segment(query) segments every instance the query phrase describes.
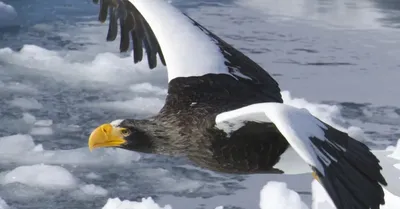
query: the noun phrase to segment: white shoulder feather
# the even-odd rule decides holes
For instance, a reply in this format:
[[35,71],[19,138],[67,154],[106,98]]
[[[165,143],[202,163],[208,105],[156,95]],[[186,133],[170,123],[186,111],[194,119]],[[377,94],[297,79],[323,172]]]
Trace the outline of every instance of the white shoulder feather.
[[218,47],[206,34],[197,27],[180,11],[164,0],[129,0],[136,8],[146,20],[153,31],[159,43],[165,58],[168,69],[168,81],[178,77],[200,76],[211,73],[216,74],[229,74],[228,68],[224,63],[225,60]]

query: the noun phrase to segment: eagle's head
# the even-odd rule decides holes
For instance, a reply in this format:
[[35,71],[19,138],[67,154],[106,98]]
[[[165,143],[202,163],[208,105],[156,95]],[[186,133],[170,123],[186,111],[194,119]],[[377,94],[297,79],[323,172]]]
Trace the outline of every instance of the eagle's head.
[[96,148],[105,147],[114,147],[121,148],[129,150],[148,153],[152,151],[152,142],[151,138],[147,132],[140,128],[140,122],[136,120],[126,119],[121,120],[116,120],[110,123],[103,124],[94,129],[90,135],[88,141],[88,146],[91,151]]

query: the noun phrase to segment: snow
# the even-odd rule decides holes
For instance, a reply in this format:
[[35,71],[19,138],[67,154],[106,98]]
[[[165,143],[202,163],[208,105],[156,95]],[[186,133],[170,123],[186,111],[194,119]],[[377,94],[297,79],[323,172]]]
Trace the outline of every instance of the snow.
[[81,197],[82,195],[91,196],[107,196],[108,192],[107,190],[99,186],[97,186],[93,184],[87,184],[89,185],[84,185],[80,186],[78,190],[74,191],[73,195],[77,197]]
[[129,87],[131,91],[135,92],[136,93],[142,93],[160,95],[165,95],[167,94],[167,90],[163,88],[158,87],[146,82],[147,83],[141,83],[132,85]]
[[29,113],[26,112],[22,114],[22,119],[25,123],[30,124],[34,124],[36,120],[36,117],[33,115]]
[[[14,51],[10,48],[4,48],[0,49],[0,61],[24,70],[28,73],[40,73],[42,76],[51,78],[60,81],[66,81],[73,84],[80,84],[86,81],[92,81],[111,84],[128,85],[137,82],[147,81],[151,79],[153,80],[161,76],[163,81],[166,72],[165,67],[158,67],[152,70],[148,69],[146,57],[145,55],[143,61],[135,65],[132,62],[132,57],[128,56],[123,56],[116,53],[115,54],[108,52],[100,53],[96,53],[92,56],[94,52],[90,51],[80,52],[69,51],[64,53],[50,50],[34,45],[23,45],[19,51]],[[115,51],[115,45],[107,51]],[[96,42],[100,42],[104,37],[100,37]],[[87,58],[82,62],[82,57]],[[78,34],[83,33],[80,30]],[[53,66],[59,66],[56,68]]]
[[9,207],[5,201],[0,197],[0,209],[9,209]]
[[[67,191],[74,199],[82,198],[86,205],[98,204],[102,200],[106,202],[108,198],[120,197],[111,208],[133,208],[128,200],[121,205],[123,199],[134,200],[144,208],[150,208],[152,204],[139,198],[153,196],[153,209],[170,205],[175,209],[206,208],[260,208],[260,201],[273,202],[276,196],[266,197],[260,192],[266,184],[266,189],[288,195],[279,199],[288,203],[297,192],[303,203],[299,203],[298,208],[305,204],[312,209],[310,190],[319,204],[312,208],[331,209],[328,198],[321,196],[321,186],[311,178],[310,173],[291,175],[261,175],[220,177],[224,175],[191,167],[182,178],[170,163],[176,159],[161,164],[141,164],[139,154],[116,149],[100,149],[90,153],[85,145],[85,132],[90,125],[76,122],[88,120],[81,105],[74,105],[89,96],[96,95],[104,101],[83,101],[89,110],[104,109],[105,116],[89,118],[97,123],[101,120],[108,121],[115,110],[130,112],[116,115],[120,119],[124,115],[149,114],[153,114],[163,105],[166,88],[166,68],[159,65],[155,70],[148,70],[146,56],[142,62],[134,65],[129,53],[118,55],[118,42],[104,42],[106,26],[91,21],[75,25],[64,32],[54,35],[79,44],[86,47],[82,50],[50,49],[52,44],[24,45],[21,50],[0,49],[0,70],[0,95],[10,93],[12,98],[34,99],[44,107],[40,109],[13,105],[13,111],[22,108],[19,113],[15,113],[18,123],[2,118],[2,131],[6,130],[0,139],[0,178],[21,166],[44,164],[65,168],[78,181],[74,188]],[[274,53],[250,54],[272,74],[279,73],[283,76],[276,76],[281,86],[293,93],[314,101],[332,101],[336,103],[343,101],[397,106],[399,100],[393,87],[398,77],[395,55],[398,50],[397,36],[388,44],[378,46],[377,42],[388,41],[386,36],[360,36],[356,31],[334,33],[330,31],[325,33],[305,27],[288,27],[288,22],[276,25],[267,23],[268,27],[257,27],[256,15],[246,13],[245,8],[238,8],[244,13],[238,13],[234,6],[227,11],[218,7],[200,7],[192,10],[189,14],[201,13],[200,22],[208,25],[229,42],[247,52],[254,48],[267,48]],[[355,135],[357,139],[365,140],[362,128],[348,126],[340,106],[311,103],[303,99],[293,98],[288,91],[282,91],[285,103],[304,106],[314,115],[335,127]],[[39,189],[21,186],[15,183],[0,186],[0,196],[11,206],[20,203],[19,198],[27,197],[28,201],[22,203],[36,203],[43,200],[46,207],[72,207],[68,203],[77,203],[72,199],[59,201],[57,197],[48,194]],[[381,209],[393,209],[399,206],[400,184],[397,154],[392,153],[396,147],[386,150],[375,152],[383,164],[385,177],[390,179],[386,194],[387,205]],[[312,67],[304,65],[282,64],[281,60],[291,60],[303,63],[328,59],[333,56],[339,61],[348,61],[356,64],[356,68],[372,68],[380,66],[376,72],[369,70],[352,73],[345,67]],[[298,13],[304,6],[297,7],[293,10],[287,10],[288,6],[295,7],[287,1],[272,4],[256,0],[240,0],[239,3],[250,4],[259,10],[271,12],[269,8],[281,10],[289,15],[291,11],[297,14],[314,18],[316,14]],[[54,92],[65,98],[62,92],[72,87],[80,89],[83,84],[97,91],[78,95],[67,95],[68,99],[75,97],[74,101],[47,101]],[[83,110],[79,112],[64,112],[72,115],[73,119],[44,116],[48,113],[52,114],[48,107],[55,111],[64,111],[60,102],[72,102],[66,105]],[[41,78],[53,78],[45,82],[65,82],[62,89],[48,89],[34,82],[28,83],[32,74]],[[361,116],[350,122],[367,130],[381,134],[375,127],[380,126],[377,122],[364,121]],[[80,147],[69,150],[60,150],[57,141],[75,142],[81,140]],[[292,55],[293,48],[311,48],[322,53]],[[367,19],[350,11],[347,15],[338,17],[354,18],[344,22],[352,24]],[[48,23],[35,25],[37,31],[51,33],[57,29]],[[35,135],[35,128],[51,128],[53,135]],[[395,125],[388,128],[386,143],[390,143],[397,130]],[[363,109],[371,120],[376,118],[376,113],[368,107]],[[71,139],[60,138],[59,130],[68,131]],[[288,164],[295,173],[299,172],[299,163]],[[25,131],[15,130],[14,126],[26,125],[30,128]],[[381,119],[396,124],[396,118],[389,118],[384,114]],[[382,85],[368,86],[372,77]],[[47,126],[39,121],[53,119],[53,124]],[[236,184],[239,189],[229,190],[225,185]],[[0,209],[8,208],[0,197]],[[150,162],[158,161],[159,157],[147,157]],[[212,179],[224,179],[210,181],[201,179],[210,175]],[[366,51],[362,41],[373,47]],[[231,25],[239,23],[240,33]],[[352,88],[356,77],[359,88]],[[214,22],[217,14],[222,24]],[[310,170],[304,162],[304,173]],[[46,195],[43,199],[35,200],[40,195]],[[378,92],[392,92],[392,94],[382,94]],[[358,60],[348,58],[354,55]],[[323,13],[330,15],[325,8]],[[349,43],[354,41],[362,44]],[[273,18],[263,18],[269,21]],[[342,39],[332,37],[347,37]],[[202,197],[203,192],[207,198]],[[94,200],[89,197],[99,198]]]
[[1,81],[0,82],[0,92],[4,91],[4,92],[8,91],[9,92],[25,94],[30,95],[35,95],[39,93],[39,91],[35,88],[31,86],[18,82],[11,82],[5,83]]
[[391,157],[395,159],[400,160],[400,141],[399,139],[395,148],[392,153],[392,154],[389,155],[389,157]]
[[46,150],[39,144],[35,144],[32,135],[17,134],[12,136],[0,137],[0,163],[9,163],[32,164],[44,163],[47,164],[58,164],[81,165],[97,165],[102,166],[128,164],[140,160],[140,155],[137,153],[119,149],[101,149],[90,152],[87,147],[68,150]]
[[0,27],[13,26],[17,24],[17,19],[18,15],[16,11],[12,6],[7,4],[2,1],[0,1]]
[[286,183],[271,181],[266,184],[263,188],[260,193],[260,209],[270,209],[272,208],[277,209],[307,209],[307,206],[301,200],[300,196],[295,191],[288,189]]
[[44,120],[38,120],[34,122],[34,125],[39,126],[51,126],[53,123],[53,121],[48,119]]
[[164,206],[162,207],[160,206],[156,203],[154,201],[151,197],[147,198],[143,198],[141,201],[135,202],[137,201],[128,201],[126,200],[122,201],[118,198],[109,199],[106,204],[102,209],[171,209],[173,208],[169,205]]
[[[224,63],[224,58],[219,49],[204,32],[195,26],[176,8],[163,0],[154,0],[150,1],[144,0],[129,0],[140,12],[149,24],[157,38],[164,55],[166,63],[168,67],[168,82],[177,77],[201,76],[209,73],[224,74],[229,74],[227,66]],[[170,27],[172,24],[180,27]]]
[[33,109],[40,109],[44,106],[35,99],[33,98],[16,98],[12,100],[9,103],[14,106],[17,107],[28,110]]
[[103,102],[90,103],[82,105],[82,106],[89,107],[95,107],[107,110],[112,110],[121,111],[127,113],[139,113],[143,115],[153,115],[157,113],[162,107],[165,101],[159,98],[149,97],[135,97],[134,99],[121,101]]
[[47,189],[68,189],[75,188],[77,184],[77,181],[74,177],[69,171],[62,167],[58,166],[52,166],[41,164],[36,165],[26,166],[21,166],[16,168],[11,171],[7,172],[4,176],[0,181],[4,185],[18,182],[30,186],[35,187],[39,187]]

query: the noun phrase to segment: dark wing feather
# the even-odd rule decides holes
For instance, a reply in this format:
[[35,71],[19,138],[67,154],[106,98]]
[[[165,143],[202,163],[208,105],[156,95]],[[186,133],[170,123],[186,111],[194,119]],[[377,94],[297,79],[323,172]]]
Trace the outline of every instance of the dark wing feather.
[[228,68],[230,73],[239,79],[244,81],[247,80],[237,75],[238,73],[250,78],[252,83],[259,85],[260,89],[266,91],[263,93],[267,94],[271,98],[275,99],[275,102],[283,102],[282,97],[281,99],[279,84],[275,81],[273,77],[259,65],[241,52],[223,40],[203,26],[187,15],[185,14],[192,22],[212,39],[216,43],[226,60],[225,63]]
[[143,60],[143,46],[146,50],[146,53],[148,57],[148,63],[151,70],[157,66],[157,54],[158,54],[162,64],[166,66],[166,63],[161,48],[155,35],[151,28],[139,11],[127,0],[93,0],[94,3],[100,3],[100,9],[98,19],[101,22],[105,22],[108,15],[110,20],[106,41],[113,41],[116,39],[118,31],[118,21],[120,26],[120,52],[125,52],[129,50],[129,44],[132,39],[133,56],[134,64]]
[[381,185],[387,185],[387,182],[380,172],[382,168],[379,164],[379,160],[371,153],[369,148],[364,144],[352,138],[347,134],[337,130],[325,123],[323,124],[329,128],[325,131],[325,135],[328,141],[323,141],[314,137],[310,139],[314,144],[317,149],[321,150],[336,159],[336,161],[332,161],[330,165],[326,166],[321,159],[319,159],[324,167],[325,175],[313,168],[326,190],[335,204],[337,208],[346,208],[363,209],[367,208],[376,209],[380,208],[379,204],[384,204],[384,192]]
[[[140,62],[143,58],[143,47],[145,48],[148,58],[148,63],[151,70],[157,66],[157,54],[158,54],[162,64],[166,65],[163,53],[155,35],[149,24],[137,9],[128,0],[100,0],[101,8],[100,6],[99,20],[104,22],[108,11],[104,8],[111,8],[109,13],[110,19],[110,26],[107,40],[114,40],[117,32],[115,17],[117,17],[121,26],[121,39],[120,48],[121,52],[127,51],[130,39],[133,45],[134,63]],[[220,49],[221,53],[225,59],[225,64],[228,68],[230,73],[241,82],[250,83],[253,85],[257,85],[259,90],[264,91],[264,94],[269,97],[272,101],[279,102],[283,102],[280,93],[280,89],[278,83],[260,66],[242,53],[191,18],[185,14],[193,24],[210,37]],[[131,33],[130,38],[127,33]]]

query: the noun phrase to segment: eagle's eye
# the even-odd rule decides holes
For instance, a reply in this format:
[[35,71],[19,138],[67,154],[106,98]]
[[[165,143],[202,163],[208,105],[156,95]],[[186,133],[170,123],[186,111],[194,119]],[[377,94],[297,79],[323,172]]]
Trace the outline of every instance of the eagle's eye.
[[127,136],[131,133],[130,132],[129,130],[124,128],[125,129],[121,129],[121,134],[125,136]]

